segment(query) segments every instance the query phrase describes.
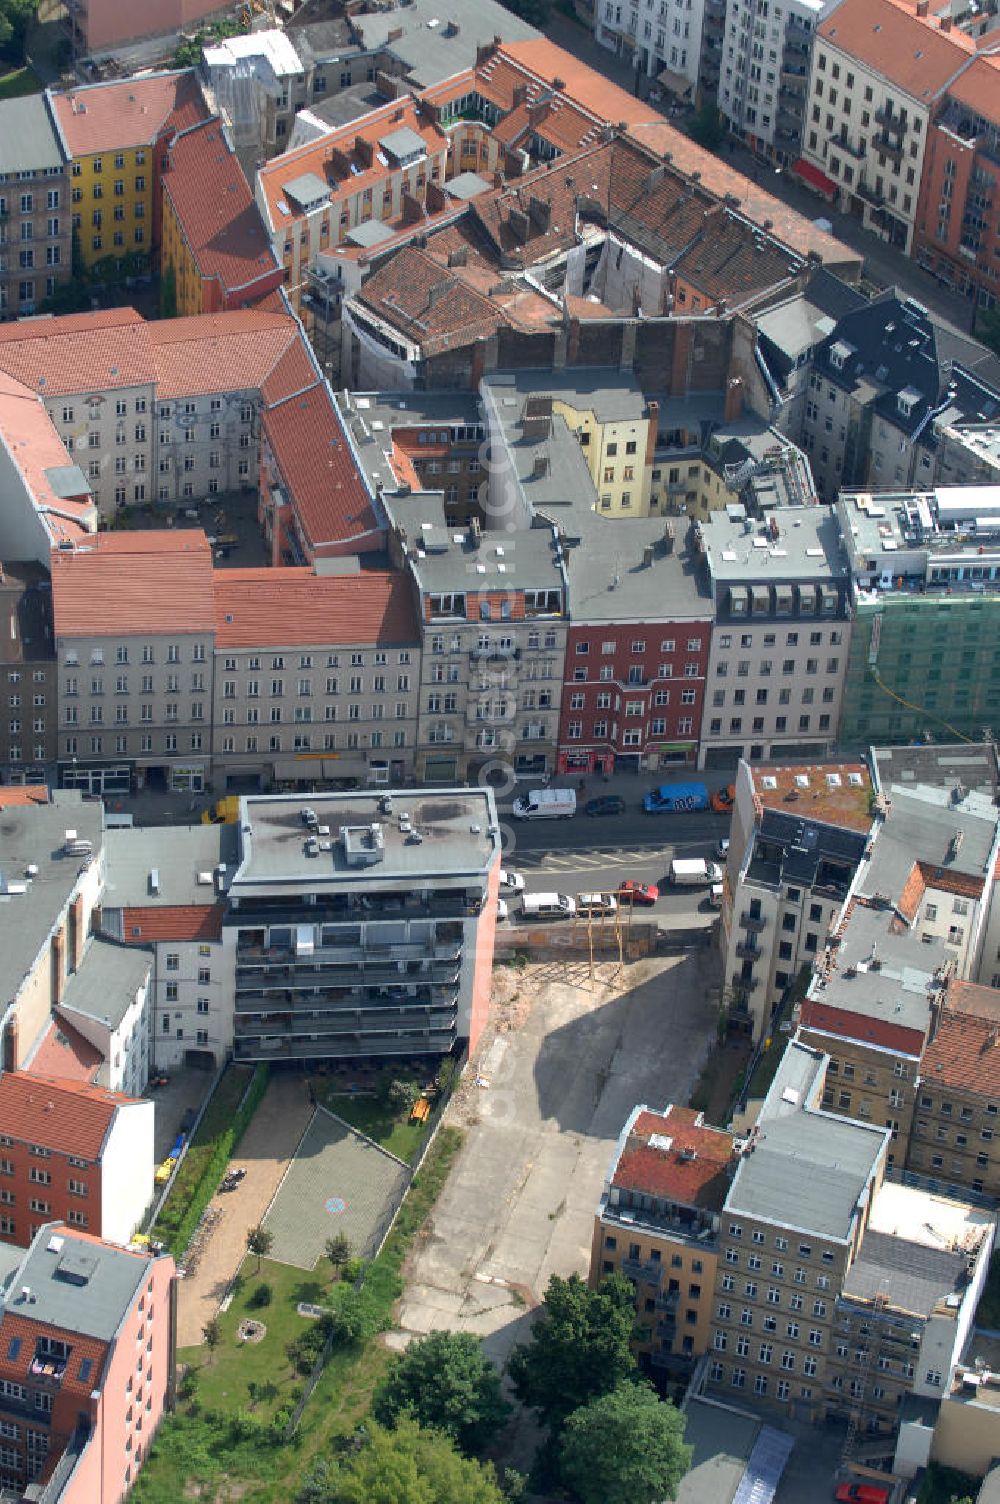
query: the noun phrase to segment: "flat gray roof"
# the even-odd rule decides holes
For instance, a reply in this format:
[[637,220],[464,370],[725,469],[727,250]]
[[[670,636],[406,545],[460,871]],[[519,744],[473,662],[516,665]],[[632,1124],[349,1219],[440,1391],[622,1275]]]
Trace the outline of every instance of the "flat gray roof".
[[[56,1326],[70,1333],[111,1341],[144,1282],[148,1279],[149,1257],[107,1244],[79,1239],[63,1224],[51,1224],[41,1229],[27,1251],[14,1250],[24,1255],[1,1299],[3,1311],[23,1319]],[[27,1286],[34,1299],[27,1300],[21,1291]]]
[[511,533],[483,530],[477,539],[471,529],[446,525],[442,492],[422,491],[404,497],[383,495],[383,503],[393,522],[403,526],[407,534],[411,567],[421,590],[433,594],[454,592],[458,588],[471,591],[494,589],[562,590],[563,580],[554,528],[545,524]]
[[575,368],[568,372],[546,370],[504,373],[488,378],[486,383],[500,406],[505,429],[520,423],[524,399],[528,396],[549,396],[581,410],[593,410],[600,421],[644,421],[648,414],[649,400],[633,379],[623,376],[619,378],[613,368]]
[[41,92],[0,102],[0,172],[10,174],[65,166],[68,159],[52,121],[45,97]]
[[[12,806],[0,812],[0,868],[8,882],[24,881],[29,863],[39,868],[25,894],[0,895],[0,990],[9,999],[15,996],[67,902],[82,870],[100,855],[103,808],[99,802],[85,801],[74,791],[54,791],[50,805]],[[92,857],[64,855],[65,832],[71,829],[94,845]]]
[[847,580],[848,570],[843,557],[838,520],[831,510],[823,505],[780,509],[774,515],[778,536],[769,533],[766,522],[730,517],[724,508],[713,512],[699,524],[712,576],[719,582],[741,582],[749,579],[809,581]]
[[378,144],[384,151],[390,154],[398,160],[404,161],[427,153],[427,145],[423,137],[408,126],[403,126],[378,139]]
[[94,938],[89,945],[80,968],[68,977],[59,1008],[98,1021],[113,1030],[118,1027],[148,976],[152,963],[150,955],[143,949]]
[[[107,908],[143,907],[211,904],[217,899],[213,884],[199,882],[199,875],[212,872],[219,863],[234,860],[237,840],[234,825],[197,825],[182,827],[138,827],[108,830],[105,837],[107,870],[104,903]],[[152,890],[151,873],[155,870],[158,877],[158,893]]]
[[331,192],[330,185],[316,173],[308,172],[282,184],[282,192],[293,198],[303,209],[311,205],[329,198]]
[[381,221],[373,219],[358,224],[348,231],[345,238],[348,243],[363,247],[373,247],[387,240],[392,239],[396,232],[388,225]]
[[824,1056],[793,1039],[787,1048],[759,1116],[753,1151],[741,1157],[725,1205],[726,1214],[738,1213],[828,1240],[844,1242],[849,1239],[856,1210],[887,1142],[889,1131],[824,1113],[809,1105],[815,1099]]
[[681,1482],[675,1504],[731,1504],[741,1481],[762,1425],[759,1419],[721,1404],[696,1397],[689,1400],[684,1409],[686,1425],[684,1440],[694,1448],[690,1469]]
[[90,483],[77,464],[48,467],[45,471],[46,478],[54,493],[59,499],[74,498],[90,492],[92,488]]
[[905,787],[916,783],[951,789],[960,784],[967,789],[973,789],[992,797],[998,786],[997,750],[995,744],[967,745],[927,745],[872,748],[871,755],[879,783],[885,790],[895,783]]
[[[539,32],[494,0],[450,0],[448,7],[442,7],[437,0],[414,0],[408,6],[383,12],[355,13],[351,18],[352,25],[361,35],[364,48],[370,51],[386,49],[401,60],[415,83],[427,86],[450,77],[463,68],[474,66],[478,47],[488,45],[497,35],[507,42],[538,38]],[[390,32],[402,32],[390,40]]]
[[476,173],[469,171],[464,171],[441,185],[446,193],[457,199],[467,201],[492,188],[492,184]]
[[[984,878],[991,868],[991,856],[1000,812],[984,794],[971,790],[956,803],[950,790],[917,784],[905,786],[893,784],[887,792],[892,803],[876,840],[870,866],[864,877],[862,891],[870,895],[879,892],[898,898],[916,860],[947,872]],[[956,852],[952,844],[959,834],[962,838]]]
[[[927,1030],[932,999],[941,986],[934,974],[952,955],[939,937],[925,943],[911,930],[901,930],[894,909],[875,909],[856,903],[843,930],[834,968],[821,986],[815,979],[809,993],[817,1002],[877,1021],[923,1032]],[[874,953],[877,969],[870,964]]]
[[[228,891],[231,901],[286,891],[290,894],[401,882],[428,887],[482,880],[500,847],[494,799],[490,789],[451,788],[430,792],[362,791],[269,797],[250,796],[241,801],[242,858]],[[301,815],[309,807],[325,831],[317,835],[322,847],[315,856],[306,855],[305,844],[310,832]],[[374,854],[381,848],[377,858],[368,865],[349,865],[342,832],[347,829],[349,846]],[[380,837],[371,838],[372,826],[379,828]],[[391,796],[391,812],[382,806]]]
[[962,1252],[931,1247],[869,1228],[864,1234],[858,1254],[844,1282],[844,1294],[871,1301],[881,1292],[887,1294],[892,1306],[915,1315],[929,1317],[937,1304],[951,1296],[960,1296],[967,1285],[966,1258]]

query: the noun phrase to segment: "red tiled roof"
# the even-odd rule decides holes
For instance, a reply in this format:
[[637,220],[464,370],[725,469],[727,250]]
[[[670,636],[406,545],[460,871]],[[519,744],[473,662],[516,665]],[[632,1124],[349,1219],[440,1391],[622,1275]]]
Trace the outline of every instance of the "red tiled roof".
[[[544,37],[530,40],[503,44],[494,57],[501,61],[505,59],[552,86],[560,79],[560,92],[602,121],[614,125],[625,123],[629,125],[661,119],[659,113],[619,86],[611,82],[602,74]],[[486,73],[490,65],[489,61],[475,70],[479,75]],[[492,73],[495,78],[498,69],[495,64]]]
[[365,548],[376,544],[380,526],[331,396],[326,387],[318,384],[303,395],[292,397],[264,411],[263,431],[274,460],[280,470],[297,517],[312,548],[352,542]]
[[164,941],[212,941],[220,938],[222,929],[222,910],[216,904],[132,908],[123,910],[123,931],[121,937],[124,943],[140,945]]
[[163,186],[181,226],[188,247],[203,278],[215,278],[226,293],[232,295],[275,272],[280,266],[270,245],[261,216],[238,158],[224,136],[220,121],[213,119],[177,137],[169,149],[170,170],[163,175]]
[[946,34],[940,27],[936,16],[917,17],[915,6],[900,0],[841,0],[841,4],[819,25],[819,36],[877,73],[887,81],[924,103],[933,100],[975,50],[975,43],[954,25]]
[[158,375],[157,397],[160,401],[197,393],[261,389],[290,347],[302,349],[298,323],[287,314],[266,312],[256,309],[221,312],[153,322],[147,326]]
[[949,1010],[988,1018],[995,1022],[1000,1021],[1000,990],[984,985],[953,979],[948,984],[945,1005]]
[[63,1018],[59,1018],[52,1021],[30,1061],[30,1070],[45,1076],[94,1084],[104,1060],[103,1054]]
[[[641,1111],[632,1125],[611,1178],[612,1186],[670,1199],[684,1205],[721,1208],[728,1183],[733,1150],[733,1137],[729,1132],[703,1124],[703,1114],[672,1105],[663,1113]],[[652,1142],[653,1135],[671,1140],[668,1148]]]
[[992,1018],[947,1007],[942,1012],[934,1037],[924,1050],[920,1068],[921,1080],[925,1083],[978,1093],[995,1099],[1000,1098],[1000,999]]
[[55,551],[50,558],[55,636],[60,637],[88,636],[98,629],[102,634],[176,631],[180,633],[211,632],[214,626],[211,549],[203,530],[99,532],[88,545],[70,552]]
[[17,785],[0,787],[0,810],[17,806],[22,806],[38,804],[47,804],[49,800],[49,791],[47,785]]
[[123,150],[152,143],[165,131],[186,129],[209,116],[192,69],[72,88],[52,95],[56,115],[72,157],[79,157],[105,151]]
[[[41,398],[15,378],[0,369],[0,443],[21,473],[51,545],[56,546],[63,541],[82,541],[97,525],[97,513],[87,481],[80,475],[77,497],[56,495],[49,472],[73,466],[73,461],[51,420]],[[0,366],[4,348],[0,347]]]
[[150,384],[155,380],[156,371],[145,322],[132,308],[91,315],[73,315],[14,322],[0,327],[0,368],[43,398]]
[[976,58],[949,86],[947,92],[950,97],[965,105],[983,118],[994,123],[1000,123],[1000,56]]
[[4,1133],[16,1139],[92,1160],[98,1158],[118,1108],[133,1102],[133,1098],[85,1083],[25,1072],[4,1072],[0,1077],[0,1121]]
[[216,644],[226,648],[368,643],[410,645],[420,641],[420,628],[415,603],[406,577],[398,572],[363,570],[351,575],[318,576],[306,568],[252,568],[215,571]]
[[919,1054],[924,1038],[922,1031],[887,1022],[807,998],[801,1005],[800,1026],[804,1029],[812,1028],[827,1033],[853,1039],[863,1044],[870,1043],[886,1049],[915,1056]]
[[463,345],[477,338],[487,338],[507,319],[495,302],[466,285],[460,274],[442,267],[422,250],[407,246],[370,276],[357,295],[360,301],[430,355],[445,349],[455,340]]

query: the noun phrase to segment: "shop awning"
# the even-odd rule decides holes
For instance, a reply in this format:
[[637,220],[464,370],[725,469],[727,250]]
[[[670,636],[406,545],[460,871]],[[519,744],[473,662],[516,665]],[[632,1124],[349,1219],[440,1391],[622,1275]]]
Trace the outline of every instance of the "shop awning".
[[657,82],[678,98],[691,96],[692,84],[684,75],[669,69],[664,68],[657,77]]
[[831,198],[835,197],[838,191],[838,184],[830,178],[817,167],[804,159],[800,158],[793,164],[791,171],[810,187],[826,197]]

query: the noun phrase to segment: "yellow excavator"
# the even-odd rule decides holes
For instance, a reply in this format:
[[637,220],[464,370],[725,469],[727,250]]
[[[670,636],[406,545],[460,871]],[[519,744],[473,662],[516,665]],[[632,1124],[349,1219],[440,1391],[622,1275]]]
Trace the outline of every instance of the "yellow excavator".
[[218,800],[211,809],[206,809],[201,816],[201,822],[207,824],[236,823],[239,818],[239,795],[224,797]]

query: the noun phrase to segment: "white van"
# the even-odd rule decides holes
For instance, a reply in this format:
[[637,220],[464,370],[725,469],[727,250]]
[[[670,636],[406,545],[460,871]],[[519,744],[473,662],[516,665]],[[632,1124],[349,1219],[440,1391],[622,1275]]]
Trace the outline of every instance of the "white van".
[[720,909],[723,907],[724,897],[724,886],[721,882],[712,884],[709,895],[709,904],[711,908]]
[[593,893],[580,893],[577,900],[577,912],[584,916],[599,917],[603,915],[612,915],[616,913],[618,905],[615,896],[609,894]]
[[574,898],[554,892],[525,894],[522,900],[522,916],[526,921],[564,919],[572,917],[577,912]]
[[722,871],[715,862],[707,862],[703,859],[673,859],[670,866],[670,881],[677,886],[707,886],[717,884],[722,881]]
[[570,818],[576,813],[577,801],[574,789],[533,789],[513,803],[512,814],[515,819],[557,819]]

